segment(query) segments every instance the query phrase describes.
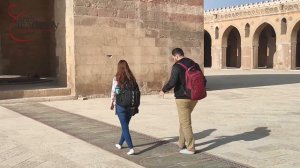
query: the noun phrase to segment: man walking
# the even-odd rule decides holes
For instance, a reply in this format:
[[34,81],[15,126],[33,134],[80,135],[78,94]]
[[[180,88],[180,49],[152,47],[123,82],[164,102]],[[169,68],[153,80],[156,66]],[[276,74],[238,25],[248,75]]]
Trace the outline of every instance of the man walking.
[[179,133],[179,140],[178,144],[180,149],[180,153],[185,154],[195,154],[195,142],[191,122],[191,114],[198,101],[196,100],[192,100],[190,95],[187,91],[186,86],[186,77],[185,73],[187,69],[193,66],[198,70],[200,70],[199,65],[192,60],[184,56],[183,50],[179,48],[175,48],[172,52],[172,56],[175,63],[172,68],[171,76],[169,82],[163,87],[161,93],[160,91],[160,96],[163,96],[167,92],[174,88],[174,90],[180,126]]

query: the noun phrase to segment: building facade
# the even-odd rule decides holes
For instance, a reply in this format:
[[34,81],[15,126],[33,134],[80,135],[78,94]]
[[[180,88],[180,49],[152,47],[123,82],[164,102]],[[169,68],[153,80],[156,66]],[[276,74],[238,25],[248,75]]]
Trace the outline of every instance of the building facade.
[[1,40],[0,59],[0,75],[34,75],[54,78],[58,86],[70,88],[72,95],[109,95],[113,76],[116,72],[116,67],[119,60],[124,59],[128,61],[144,92],[159,90],[168,79],[169,72],[172,64],[169,60],[171,50],[175,47],[182,47],[188,56],[196,60],[199,64],[203,64],[203,39],[204,35],[203,26],[203,0],[41,0],[21,0],[17,1],[7,0],[0,0],[0,36]]
[[263,2],[212,10],[210,10],[205,12],[205,33],[204,37],[205,53],[205,67],[210,67],[214,69],[234,68],[249,69],[254,69],[261,68],[283,70],[292,70],[299,69],[300,65],[300,0],[272,0]]

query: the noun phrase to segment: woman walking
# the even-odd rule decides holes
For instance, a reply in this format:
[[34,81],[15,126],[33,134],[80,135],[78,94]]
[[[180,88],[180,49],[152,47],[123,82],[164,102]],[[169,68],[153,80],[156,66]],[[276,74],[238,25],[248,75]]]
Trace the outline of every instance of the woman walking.
[[116,75],[113,80],[111,96],[111,109],[112,111],[115,107],[116,109],[116,113],[118,116],[122,128],[122,132],[121,137],[118,144],[115,144],[115,148],[122,149],[122,146],[123,144],[125,140],[127,144],[129,149],[128,155],[132,155],[135,153],[131,137],[129,130],[129,125],[131,118],[134,114],[138,112],[139,98],[139,89],[135,78],[129,67],[128,63],[124,60],[120,60],[118,64],[118,66]]

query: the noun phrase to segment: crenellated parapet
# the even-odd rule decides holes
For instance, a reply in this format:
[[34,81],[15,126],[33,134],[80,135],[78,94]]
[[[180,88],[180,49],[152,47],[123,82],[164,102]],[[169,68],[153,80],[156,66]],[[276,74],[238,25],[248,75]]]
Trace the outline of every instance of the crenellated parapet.
[[285,13],[291,12],[300,11],[300,0],[269,0],[267,1],[247,4],[228,7],[223,8],[219,8],[205,11],[204,18],[205,16],[205,22],[209,23],[210,22],[215,22],[227,20],[241,19],[245,18],[258,16],[271,15]]

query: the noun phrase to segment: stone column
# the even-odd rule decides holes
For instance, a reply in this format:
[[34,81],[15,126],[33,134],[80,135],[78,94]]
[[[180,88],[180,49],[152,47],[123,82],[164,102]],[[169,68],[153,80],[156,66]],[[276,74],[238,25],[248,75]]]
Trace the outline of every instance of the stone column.
[[227,46],[222,46],[221,60],[221,62],[222,68],[221,66],[222,69],[226,68],[226,58]]
[[296,58],[297,46],[297,42],[292,42],[291,45],[291,55],[289,63],[290,63],[289,67],[293,70],[297,69],[296,68]]
[[212,69],[222,69],[222,49],[219,47],[212,47]]
[[252,65],[252,69],[254,69],[258,68],[258,48],[259,46],[258,45],[254,45],[253,48],[253,53],[252,57],[254,58],[252,58],[253,62]]
[[291,69],[291,61],[289,61],[291,56],[290,48],[290,44],[287,42],[282,43],[278,44],[278,48],[275,55],[277,57],[274,60],[274,66],[277,68],[275,69],[286,70]]
[[241,69],[248,70],[252,68],[251,63],[251,46],[243,46],[241,47],[242,49],[241,53],[242,51],[241,64]]
[[242,55],[242,50],[241,52],[242,48],[240,47],[238,47],[237,50],[237,67],[240,68],[242,67],[242,61],[241,63]]
[[242,35],[241,38],[241,66],[240,68],[244,70],[248,70],[252,68],[251,62],[252,63],[251,57],[252,51],[252,41],[250,40],[251,39]]
[[66,87],[71,88],[72,95],[75,95],[75,70],[74,47],[74,10],[73,6],[74,4],[73,0],[55,0],[54,6],[55,18],[55,22],[59,24],[58,28],[55,33],[56,37],[56,52],[58,68],[57,69],[57,79],[59,84]]

